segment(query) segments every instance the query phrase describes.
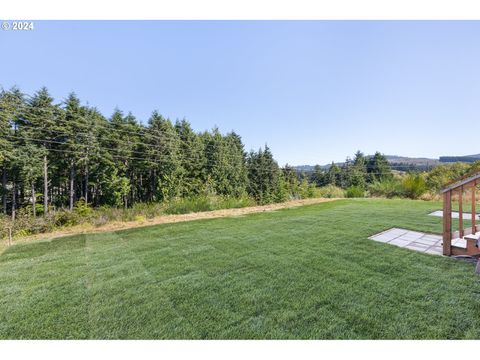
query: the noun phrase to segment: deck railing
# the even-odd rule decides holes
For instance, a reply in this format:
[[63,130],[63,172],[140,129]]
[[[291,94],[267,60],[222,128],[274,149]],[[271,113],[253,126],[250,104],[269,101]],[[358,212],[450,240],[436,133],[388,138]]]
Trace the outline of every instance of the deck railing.
[[[472,255],[479,252],[478,251],[473,243],[467,241],[467,245],[466,249],[459,249],[452,245],[452,241],[454,232],[452,230],[452,200],[454,195],[458,193],[459,211],[459,222],[458,237],[462,239],[465,235],[476,234],[477,230],[476,221],[476,194],[477,184],[480,184],[480,172],[451,185],[442,190],[443,194],[443,252],[445,256],[456,255]],[[469,189],[471,190],[471,227],[464,230],[463,208],[464,192]]]

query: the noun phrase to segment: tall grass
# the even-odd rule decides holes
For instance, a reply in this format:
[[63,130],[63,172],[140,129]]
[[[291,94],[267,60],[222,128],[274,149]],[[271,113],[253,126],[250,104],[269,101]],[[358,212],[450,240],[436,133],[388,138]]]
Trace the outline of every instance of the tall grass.
[[59,229],[84,224],[91,224],[97,227],[113,222],[141,221],[154,218],[161,215],[170,214],[184,214],[188,213],[253,206],[257,204],[253,199],[246,196],[240,197],[234,197],[210,195],[206,196],[173,199],[162,203],[139,203],[130,208],[104,206],[94,209],[88,206],[82,201],[76,203],[72,212],[62,209],[50,212],[47,216],[32,217],[31,213],[23,209],[18,212],[14,222],[8,216],[0,216],[0,239],[7,237],[10,228],[14,237],[23,237],[36,234],[49,232]]
[[222,209],[239,208],[257,205],[254,200],[246,196],[238,198],[222,196],[201,196],[199,197],[179,198],[165,203],[163,208],[164,214],[182,214],[194,212],[212,211]]
[[315,192],[316,197],[329,198],[344,198],[346,195],[346,191],[343,189],[334,185],[328,185],[316,189]]

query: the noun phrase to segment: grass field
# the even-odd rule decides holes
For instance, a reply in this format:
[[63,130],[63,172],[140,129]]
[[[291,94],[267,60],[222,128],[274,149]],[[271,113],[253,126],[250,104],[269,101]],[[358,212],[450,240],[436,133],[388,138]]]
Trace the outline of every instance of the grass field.
[[442,218],[427,216],[428,212],[441,208],[441,203],[401,200],[346,200],[243,216],[155,226],[102,234],[76,236],[13,246],[4,251],[0,258],[0,338],[45,339],[151,339],[387,339],[480,338],[480,283],[471,263],[424,254],[368,240],[368,236],[394,226],[440,233]]

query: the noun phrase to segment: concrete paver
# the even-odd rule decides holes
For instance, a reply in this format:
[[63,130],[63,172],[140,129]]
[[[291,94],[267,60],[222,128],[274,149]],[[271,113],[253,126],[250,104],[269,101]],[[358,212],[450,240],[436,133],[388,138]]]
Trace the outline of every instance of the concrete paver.
[[416,231],[411,231],[406,229],[392,228],[381,233],[373,235],[369,239],[376,241],[393,245],[424,253],[435,255],[443,255],[442,238],[440,235],[424,233]]

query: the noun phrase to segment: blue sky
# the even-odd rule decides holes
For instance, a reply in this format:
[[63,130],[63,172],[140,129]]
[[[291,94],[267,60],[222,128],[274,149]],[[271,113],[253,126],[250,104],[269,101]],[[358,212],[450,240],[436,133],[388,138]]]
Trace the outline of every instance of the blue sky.
[[248,150],[268,143],[280,164],[323,164],[344,159],[359,149],[368,154],[377,150],[387,154],[429,157],[480,153],[480,22],[296,21],[266,21],[262,22],[234,21],[97,21],[38,21],[31,32],[0,31],[0,85],[6,88],[16,85],[29,94],[46,85],[58,102],[74,90],[84,102],[98,107],[108,117],[116,106],[126,112],[131,111],[139,120],[145,122],[154,108],[172,119],[185,117],[198,132],[218,125],[222,132],[234,130],[241,135]]

